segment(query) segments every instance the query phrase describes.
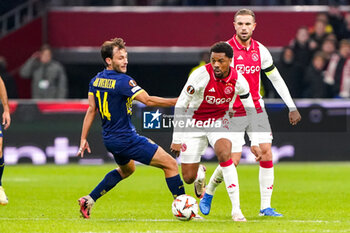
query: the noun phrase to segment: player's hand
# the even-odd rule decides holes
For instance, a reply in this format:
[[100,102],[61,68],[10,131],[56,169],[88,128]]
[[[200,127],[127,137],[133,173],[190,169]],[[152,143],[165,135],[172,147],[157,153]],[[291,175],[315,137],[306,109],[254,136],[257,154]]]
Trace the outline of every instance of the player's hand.
[[79,149],[76,155],[81,157],[83,158],[85,150],[87,150],[88,153],[91,153],[91,149],[90,149],[88,141],[86,139],[82,139],[80,145]]
[[293,111],[289,112],[289,120],[291,125],[295,125],[301,120],[301,116],[298,110]]
[[233,111],[229,111],[228,114],[231,119],[234,115],[234,112]]
[[5,111],[2,116],[2,125],[3,125],[5,130],[8,129],[11,123],[11,119],[10,114],[8,111]]
[[178,144],[172,143],[170,148],[171,152],[175,154],[176,158],[177,157],[181,154],[180,153],[181,150],[182,144]]
[[256,158],[255,159],[256,161],[260,161],[262,157],[262,152],[259,146],[254,145],[252,146],[251,147],[251,151],[255,156]]

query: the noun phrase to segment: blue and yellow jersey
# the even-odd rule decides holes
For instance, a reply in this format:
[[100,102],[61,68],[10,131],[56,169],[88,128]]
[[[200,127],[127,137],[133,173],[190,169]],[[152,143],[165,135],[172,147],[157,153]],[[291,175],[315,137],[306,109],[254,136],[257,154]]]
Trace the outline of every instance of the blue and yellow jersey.
[[96,75],[91,81],[89,85],[89,95],[93,95],[102,121],[103,135],[104,139],[114,136],[122,136],[126,134],[134,133],[135,129],[131,122],[132,108],[132,100],[143,91],[130,76],[122,73],[119,73],[113,70],[104,70]]

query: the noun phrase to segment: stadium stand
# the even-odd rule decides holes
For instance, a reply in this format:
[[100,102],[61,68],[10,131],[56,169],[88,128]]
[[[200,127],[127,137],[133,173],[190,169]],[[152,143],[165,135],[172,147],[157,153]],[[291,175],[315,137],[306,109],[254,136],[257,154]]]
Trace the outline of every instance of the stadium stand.
[[[200,53],[204,51],[217,40],[228,40],[232,35],[233,30],[232,23],[233,13],[241,7],[236,6],[211,8],[207,6],[197,7],[182,7],[191,1],[133,1],[137,5],[147,5],[147,7],[119,6],[114,5],[124,5],[123,1],[51,1],[31,0],[24,3],[18,1],[20,5],[1,16],[1,26],[0,48],[1,54],[8,60],[8,69],[15,77],[19,90],[20,98],[30,98],[29,82],[20,78],[17,74],[19,68],[30,55],[44,43],[48,43],[53,47],[55,58],[66,66],[69,82],[69,98],[84,98],[87,91],[86,84],[92,75],[101,68],[98,48],[101,41],[117,36],[123,37],[127,43],[129,50],[129,56],[132,61],[129,71],[134,77],[140,77],[140,83],[153,94],[168,96],[177,96],[187,77],[188,72],[196,63]],[[309,6],[295,5],[293,6],[252,6],[259,20],[259,26],[254,34],[255,38],[261,41],[269,48],[277,63],[282,48],[290,43],[300,26],[306,26],[311,29],[319,12],[327,13],[329,9],[326,5]],[[233,5],[228,1],[211,1],[218,5]],[[342,13],[349,11],[349,6],[339,6]],[[292,4],[310,4],[306,1],[288,2]],[[264,1],[244,1],[251,5]],[[267,87],[267,97],[275,97],[274,93],[268,93]],[[329,1],[318,1],[317,4],[324,4]],[[164,85],[164,77],[167,77],[167,85]],[[207,5],[213,5],[207,0]],[[175,6],[169,7],[170,2]],[[342,0],[339,4],[346,4]],[[169,70],[174,70],[169,75]],[[288,14],[288,20],[284,20]]]

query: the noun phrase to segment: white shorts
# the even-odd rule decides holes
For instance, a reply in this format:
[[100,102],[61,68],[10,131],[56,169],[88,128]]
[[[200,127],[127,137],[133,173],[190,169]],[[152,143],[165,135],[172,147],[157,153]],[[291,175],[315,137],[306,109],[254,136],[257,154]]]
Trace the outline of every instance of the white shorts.
[[[184,142],[182,145],[182,151],[181,149],[180,159],[181,163],[199,163],[201,159],[201,157],[205,152],[208,146],[208,142],[214,149],[215,142],[220,139],[225,138],[229,140],[234,137],[235,132],[208,132],[202,131],[204,132],[189,133],[188,132],[184,138]],[[237,147],[238,145],[234,146]]]
[[[244,117],[234,117],[230,119],[230,125],[229,127],[231,131],[236,132],[232,136],[231,140],[232,144],[232,152],[242,152],[242,147],[245,143],[244,137],[246,131],[248,135],[250,140],[251,140],[252,135],[251,134],[251,127],[247,116],[242,116]],[[268,118],[268,116],[265,109],[264,108],[262,113],[257,114],[259,140],[258,138],[259,145],[261,143],[272,143],[273,136],[272,135],[270,124]]]

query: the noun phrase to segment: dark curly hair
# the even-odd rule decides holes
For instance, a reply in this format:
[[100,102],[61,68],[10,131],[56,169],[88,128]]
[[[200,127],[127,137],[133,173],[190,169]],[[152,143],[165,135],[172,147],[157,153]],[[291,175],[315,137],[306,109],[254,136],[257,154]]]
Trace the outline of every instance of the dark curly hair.
[[232,47],[227,43],[222,41],[216,43],[211,47],[210,54],[212,54],[212,52],[219,53],[225,53],[225,55],[229,58],[233,58],[233,51]]

